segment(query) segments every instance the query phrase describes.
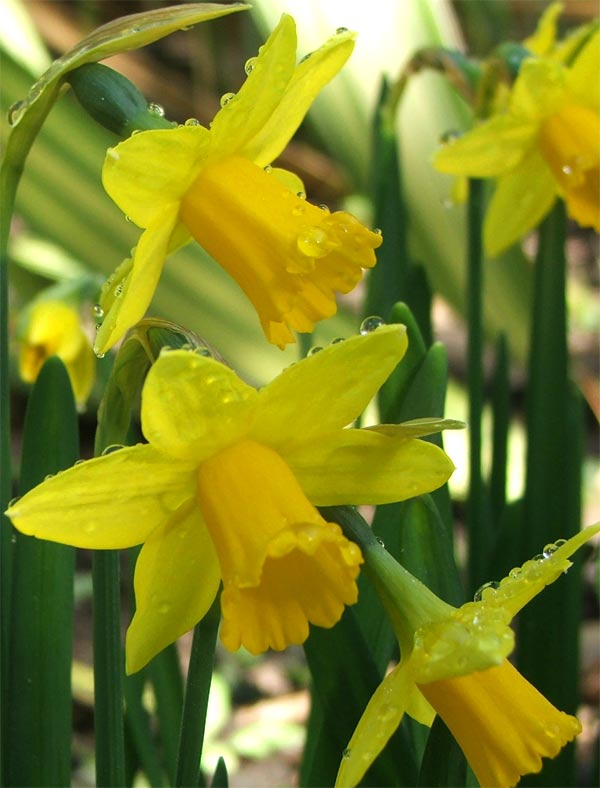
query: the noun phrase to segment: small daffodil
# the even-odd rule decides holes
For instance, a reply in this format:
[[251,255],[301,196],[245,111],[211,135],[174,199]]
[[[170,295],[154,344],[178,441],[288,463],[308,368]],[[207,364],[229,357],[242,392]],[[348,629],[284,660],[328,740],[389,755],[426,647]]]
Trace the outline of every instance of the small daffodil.
[[330,212],[307,202],[302,181],[293,173],[270,165],[282,152],[322,87],[338,72],[353,51],[354,33],[341,31],[296,66],[296,32],[294,20],[286,14],[255,58],[246,63],[247,79],[238,92],[223,95],[222,106],[207,129],[193,120],[178,128],[140,132],[108,151],[103,173],[104,188],[129,218],[144,230],[130,260],[125,261],[105,286],[101,302],[106,316],[97,337],[96,350],[102,353],[122,337],[127,329],[142,318],[156,288],[166,255],[193,237],[238,283],[255,307],[267,340],[281,347],[295,340],[292,331],[311,332],[316,321],[336,313],[335,292],[348,293],[360,281],[363,270],[376,264],[374,251],[382,242],[380,235],[365,228],[356,218],[345,212]]
[[462,749],[482,788],[514,786],[523,775],[540,771],[543,757],[553,757],[580,732],[582,726],[576,718],[558,710],[526,680],[507,659],[514,646],[514,633],[510,626],[511,619],[546,586],[558,579],[571,565],[570,556],[600,529],[600,524],[586,529],[567,541],[560,540],[545,547],[543,553],[510,572],[500,583],[489,583],[476,594],[476,600],[456,608],[444,602],[409,573],[378,545],[363,547],[366,569],[377,589],[394,627],[400,645],[401,661],[385,678],[371,699],[343,756],[336,783],[338,787],[355,786],[383,748],[405,713],[430,726],[436,713],[440,715]]
[[315,505],[370,504],[397,501],[435,489],[447,480],[454,467],[442,449],[417,437],[457,423],[438,420],[358,429],[344,428],[358,416],[403,356],[407,343],[405,327],[392,324],[334,344],[287,368],[267,386],[257,391],[216,360],[185,350],[163,353],[148,373],[142,395],[142,430],[149,444],[128,447],[80,464],[42,483],[11,506],[7,514],[22,533],[86,548],[111,549],[143,544],[135,570],[136,613],[126,636],[127,671],[134,671],[203,618],[223,581],[221,641],[232,651],[244,645],[252,654],[305,641],[310,623],[330,628],[357,597],[356,577],[363,559],[359,548],[345,537],[338,526],[323,519]]
[[26,383],[34,383],[43,364],[51,356],[57,355],[64,363],[70,378],[76,402],[82,407],[88,397],[95,379],[95,359],[89,338],[83,329],[78,311],[66,302],[54,300],[41,300],[32,304],[24,318],[22,327],[19,333],[19,374]]
[[[558,196],[564,199],[568,214],[582,226],[600,230],[600,89],[598,79],[600,71],[600,30],[585,39],[578,51],[562,47],[547,56],[525,58],[508,99],[506,110],[496,114],[437,151],[433,165],[442,172],[478,178],[498,178],[484,221],[484,244],[489,255],[496,255],[534,229],[550,210]],[[550,49],[554,40],[553,19],[549,17],[547,23],[533,44],[543,51]],[[560,59],[559,52],[572,58],[568,63]]]

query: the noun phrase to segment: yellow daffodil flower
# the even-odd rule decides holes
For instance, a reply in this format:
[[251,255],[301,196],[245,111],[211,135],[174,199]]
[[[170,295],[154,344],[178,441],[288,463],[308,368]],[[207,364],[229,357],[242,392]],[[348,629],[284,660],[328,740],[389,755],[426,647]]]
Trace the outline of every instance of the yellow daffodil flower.
[[80,464],[42,483],[7,510],[15,526],[25,534],[86,548],[111,549],[143,544],[135,570],[136,613],[127,634],[127,670],[132,673],[204,617],[223,579],[221,641],[233,651],[242,645],[253,653],[303,642],[308,634],[308,622],[330,628],[357,597],[356,579],[362,559],[360,549],[344,537],[338,525],[324,521],[314,505],[373,504],[401,500],[440,487],[454,470],[451,461],[438,446],[415,438],[457,423],[438,420],[361,429],[343,429],[359,415],[404,354],[407,344],[405,327],[390,325],[334,344],[287,368],[267,386],[257,391],[216,360],[186,350],[163,353],[151,369],[143,386],[141,414],[143,432],[150,445],[131,446]]
[[64,301],[42,300],[32,305],[25,319],[23,328],[20,333],[19,370],[21,378],[28,383],[34,383],[43,364],[48,357],[56,355],[64,362],[69,375],[76,402],[81,406],[85,403],[95,380],[95,360],[90,341],[83,329],[78,311]]
[[442,172],[478,178],[498,177],[498,181],[484,220],[484,244],[489,255],[496,255],[534,228],[550,210],[558,195],[565,200],[568,214],[580,224],[600,231],[600,89],[597,77],[600,72],[600,31],[590,36],[569,66],[554,57],[525,59],[512,89],[506,112],[495,115],[437,151],[434,158],[434,166]]
[[294,20],[286,14],[259,53],[246,64],[247,79],[237,94],[226,94],[209,130],[196,122],[172,129],[140,132],[108,151],[102,177],[107,192],[132,221],[145,229],[131,259],[124,262],[106,284],[100,301],[106,316],[97,337],[96,350],[101,353],[113,345],[129,327],[142,318],[156,287],[166,255],[193,237],[237,281],[255,307],[268,340],[281,347],[295,340],[292,331],[311,332],[315,322],[336,313],[335,290],[346,294],[360,281],[363,268],[371,268],[376,262],[374,251],[381,243],[380,235],[365,228],[356,218],[345,212],[331,213],[306,201],[302,182],[294,173],[270,166],[290,140],[319,91],[338,72],[352,52],[354,33],[341,31],[296,66],[296,32]]
[[363,550],[367,569],[374,581],[399,639],[402,660],[385,678],[372,697],[342,758],[336,786],[355,786],[383,748],[406,713],[425,725],[431,725],[436,712],[441,716],[462,749],[481,786],[514,786],[523,775],[540,771],[543,757],[553,757],[581,731],[578,719],[558,710],[527,681],[507,659],[514,646],[514,634],[509,624],[517,612],[570,567],[569,557],[600,529],[600,524],[586,529],[567,541],[561,540],[546,546],[542,554],[514,569],[499,583],[486,584],[476,596],[476,600],[457,608],[445,603],[377,546]]

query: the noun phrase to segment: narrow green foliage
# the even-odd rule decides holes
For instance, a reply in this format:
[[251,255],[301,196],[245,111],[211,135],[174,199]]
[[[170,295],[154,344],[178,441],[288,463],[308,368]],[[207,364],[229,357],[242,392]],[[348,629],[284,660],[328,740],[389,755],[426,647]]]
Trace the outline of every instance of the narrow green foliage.
[[228,788],[229,784],[228,774],[226,764],[224,758],[220,757],[216,767],[211,785],[211,788]]
[[164,761],[170,784],[174,783],[180,724],[183,706],[183,679],[176,645],[172,644],[165,649],[152,660],[148,666],[147,671],[154,693],[156,704],[156,714],[158,726],[158,733],[162,747]]
[[[10,695],[8,705],[8,786],[63,786],[71,783],[71,676],[74,549],[15,533],[15,565],[11,630]],[[56,473],[72,465],[78,456],[78,426],[74,400],[68,375],[61,361],[54,356],[46,362],[31,393],[24,429],[20,492],[25,493],[48,475]]]
[[499,522],[502,517],[506,501],[507,470],[508,458],[508,435],[510,423],[510,390],[508,349],[505,335],[501,334],[498,338],[496,345],[495,367],[492,382],[491,400],[493,415],[492,460],[489,489],[490,503],[490,511],[494,521],[494,533],[498,534]]
[[[581,420],[580,407],[575,407],[568,383],[566,302],[566,264],[564,248],[566,221],[563,203],[558,203],[541,226],[538,252],[535,263],[535,290],[532,339],[527,396],[527,449],[526,486],[520,548],[524,555],[530,555],[558,537],[567,538],[577,532],[580,526],[579,488],[580,484]],[[517,654],[519,670],[547,697],[561,709],[574,713],[577,702],[578,649],[580,604],[580,574],[574,566],[559,588],[549,588],[542,600],[534,600],[519,617]],[[556,759],[549,762],[539,776],[524,778],[524,784],[575,786],[573,749],[571,745]],[[556,620],[561,622],[561,638],[554,636]]]
[[216,641],[220,620],[220,594],[218,594],[207,614],[194,629],[191,653],[186,684],[175,780],[174,785],[178,787],[195,786],[201,782],[200,764],[202,753],[209,693],[214,663]]
[[419,775],[418,786],[425,788],[441,788],[465,785],[467,763],[463,753],[447,727],[441,717],[436,715],[428,737]]

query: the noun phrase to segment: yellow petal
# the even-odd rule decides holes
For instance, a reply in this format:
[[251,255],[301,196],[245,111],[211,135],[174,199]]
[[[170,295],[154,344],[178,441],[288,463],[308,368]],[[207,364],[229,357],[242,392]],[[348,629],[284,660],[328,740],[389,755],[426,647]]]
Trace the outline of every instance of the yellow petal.
[[551,171],[538,151],[533,151],[514,171],[500,177],[484,218],[484,243],[486,251],[490,256],[494,256],[518,241],[528,232],[535,228],[554,204],[557,188]]
[[431,443],[422,440],[389,437],[373,431],[348,429],[321,435],[316,439],[282,452],[310,500],[317,505],[370,504],[388,503],[407,499],[436,489],[445,483],[454,470],[454,466],[443,450]]
[[230,369],[221,363],[188,350],[163,352],[148,373],[142,393],[141,419],[143,434],[152,445],[172,456],[197,463],[242,437],[248,430],[254,417],[257,397],[257,391],[246,384]]
[[109,195],[125,214],[140,227],[146,228],[155,222],[165,208],[179,202],[195,178],[207,155],[210,137],[209,131],[200,126],[184,126],[172,129],[143,131],[129,138],[107,152],[102,175],[103,185]]
[[496,588],[495,584],[483,590],[481,604],[484,608],[503,607],[513,617],[548,585],[554,582],[569,569],[571,563],[568,559],[585,543],[600,531],[600,522],[584,529],[568,540],[562,540],[546,545],[538,556],[513,569]]
[[104,292],[100,304],[106,314],[96,336],[94,348],[97,353],[103,354],[122,338],[128,329],[143,318],[153,296],[161,274],[165,258],[178,244],[180,239],[177,224],[178,205],[172,204],[143,232],[133,252],[133,259],[125,261],[117,270]]
[[48,479],[17,500],[7,512],[16,528],[27,535],[84,548],[99,549],[117,549],[140,544],[184,502],[194,495],[195,479],[192,467],[161,454],[146,444],[119,450],[98,458],[83,462]]
[[566,83],[572,95],[576,97],[585,105],[598,112],[600,111],[600,86],[598,82],[598,74],[600,70],[600,30],[597,30],[590,38],[580,52],[572,65],[568,70],[566,78]]
[[400,325],[380,326],[370,333],[351,337],[342,342],[331,345],[286,369],[259,393],[257,418],[250,434],[256,440],[286,453],[295,445],[303,443],[351,423],[364,409],[405,353],[407,347],[406,328]]
[[139,670],[153,657],[200,621],[214,600],[220,581],[220,569],[214,548],[195,499],[180,508],[148,537],[137,559],[134,580],[136,611],[127,633],[126,652],[127,673],[133,673]]
[[243,155],[263,166],[276,159],[281,153],[299,126],[315,98],[325,85],[338,73],[353,51],[355,34],[349,31],[343,31],[330,38],[324,45],[301,61],[294,71],[293,75],[277,106],[267,121],[257,133],[245,143],[242,151]]
[[26,320],[25,330],[21,339],[19,366],[20,375],[25,382],[31,383],[35,381],[45,360],[52,355],[57,355],[66,363],[75,359],[87,341],[81,326],[77,311],[62,301],[40,301],[32,305]]
[[363,428],[392,438],[415,438],[431,435],[446,429],[464,429],[466,425],[462,422],[456,420],[433,417],[422,417],[424,418],[415,419],[397,424],[382,424]]
[[563,4],[559,2],[553,2],[543,11],[535,31],[532,36],[524,39],[523,46],[539,57],[550,53],[556,42],[557,27],[558,19],[563,10]]
[[555,757],[566,743],[574,739],[582,727],[576,718],[559,711],[536,690],[506,659],[502,665],[466,676],[419,686],[422,692],[444,721],[461,747],[481,786],[514,786],[523,775],[541,771],[543,757]]
[[566,106],[546,120],[542,126],[540,136],[540,148],[563,194],[570,215],[583,226],[592,226],[600,230],[600,194],[599,183],[600,157],[600,114],[586,106],[571,104]]
[[565,102],[567,70],[559,63],[546,59],[531,58],[525,60],[522,64],[510,97],[510,111],[513,116],[520,118],[522,122],[529,121],[533,123],[539,122],[545,117],[556,111]]
[[517,165],[535,142],[538,125],[509,115],[502,115],[494,117],[439,148],[433,158],[434,167],[443,173],[483,178],[497,176],[509,171]]
[[282,98],[294,71],[296,54],[296,29],[293,17],[283,14],[279,23],[260,50],[258,56],[252,59],[252,68],[245,82],[237,94],[229,94],[223,101],[224,105],[214,118],[211,127],[211,156],[215,156],[240,152],[245,146],[268,122]]
[[407,704],[416,689],[410,670],[410,661],[403,661],[383,680],[371,698],[361,718],[343,755],[335,783],[335,788],[352,788],[358,784],[367,770],[375,760],[397,728],[405,712]]
[[267,338],[280,346],[296,340],[290,330],[311,331],[316,320],[333,315],[336,310],[335,291],[349,292],[361,278],[363,268],[373,267],[376,260],[374,251],[381,243],[381,236],[366,229],[351,215],[344,212],[331,214],[301,199],[273,176],[246,159],[231,155],[204,168],[182,203],[181,219],[198,242],[238,283],[256,308]]
[[94,384],[96,373],[96,358],[89,343],[86,336],[85,341],[81,344],[80,349],[76,356],[66,365],[73,389],[74,396],[78,405],[83,405],[87,399]]
[[224,586],[221,602],[223,618],[221,638],[227,649],[234,650],[243,646],[255,655],[269,648],[280,649],[303,642],[308,635],[308,622],[325,627],[333,626],[341,616],[345,605],[354,603],[357,598],[356,578],[362,558],[359,548],[346,539],[337,525],[326,522],[309,502],[285,462],[272,450],[251,441],[244,441],[216,454],[200,466],[198,477],[198,492],[201,509],[219,556]]

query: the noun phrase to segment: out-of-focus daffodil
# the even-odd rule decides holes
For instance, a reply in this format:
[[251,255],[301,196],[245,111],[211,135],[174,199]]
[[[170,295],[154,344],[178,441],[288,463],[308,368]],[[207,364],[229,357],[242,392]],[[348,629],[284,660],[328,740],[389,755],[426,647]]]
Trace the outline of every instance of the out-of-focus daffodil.
[[20,332],[19,369],[21,378],[28,383],[34,383],[43,364],[48,357],[55,355],[61,358],[68,372],[76,401],[80,407],[87,400],[95,379],[95,358],[90,341],[82,327],[79,312],[64,301],[42,300],[31,306]]
[[294,20],[286,14],[257,56],[246,63],[247,79],[237,94],[226,94],[209,130],[194,121],[173,129],[140,132],[108,151],[103,173],[104,186],[116,203],[136,224],[145,229],[131,259],[124,262],[105,286],[101,301],[106,317],[95,342],[98,353],[110,348],[143,315],[153,295],[167,254],[193,237],[237,281],[255,307],[268,340],[281,347],[295,340],[292,331],[311,332],[315,322],[336,312],[335,291],[347,293],[360,281],[363,268],[371,268],[376,262],[374,251],[381,243],[381,237],[346,212],[331,213],[306,201],[302,181],[294,174],[271,165],[290,140],[318,92],[338,72],[353,50],[354,33],[341,31],[296,66],[296,32]]
[[506,111],[495,115],[440,149],[434,157],[434,164],[441,172],[478,178],[498,177],[497,184],[484,221],[484,242],[489,255],[496,255],[534,228],[549,211],[558,195],[564,199],[569,215],[581,225],[600,230],[600,88],[597,77],[600,70],[600,31],[596,31],[582,46],[569,65],[554,57],[525,59],[510,94]]
[[359,548],[344,537],[339,527],[324,520],[313,505],[380,503],[401,500],[434,489],[446,481],[454,467],[441,448],[415,438],[457,423],[440,421],[344,430],[360,413],[405,353],[407,342],[404,326],[382,326],[370,333],[336,343],[288,368],[259,392],[245,383],[223,364],[190,351],[164,352],[149,372],[142,393],[142,427],[149,444],[128,447],[78,465],[40,484],[7,511],[16,527],[26,534],[87,548],[122,548],[143,543],[135,571],[136,613],[127,635],[127,668],[131,673],[204,617],[223,579],[221,640],[232,651],[242,645],[253,653],[304,641],[310,622],[329,628],[357,598],[356,578],[362,558]]
[[553,757],[580,732],[581,726],[576,718],[558,710],[527,681],[507,659],[514,646],[514,634],[509,624],[519,610],[570,567],[569,557],[600,529],[600,524],[586,529],[567,541],[561,540],[546,546],[542,554],[514,569],[499,583],[486,584],[478,593],[475,601],[456,608],[443,602],[377,545],[363,550],[367,571],[372,578],[389,615],[399,640],[402,660],[383,681],[371,699],[343,756],[336,786],[354,786],[379,754],[406,713],[424,724],[430,725],[436,712],[441,716],[461,747],[481,786],[514,786],[523,775],[540,771],[543,757]]

